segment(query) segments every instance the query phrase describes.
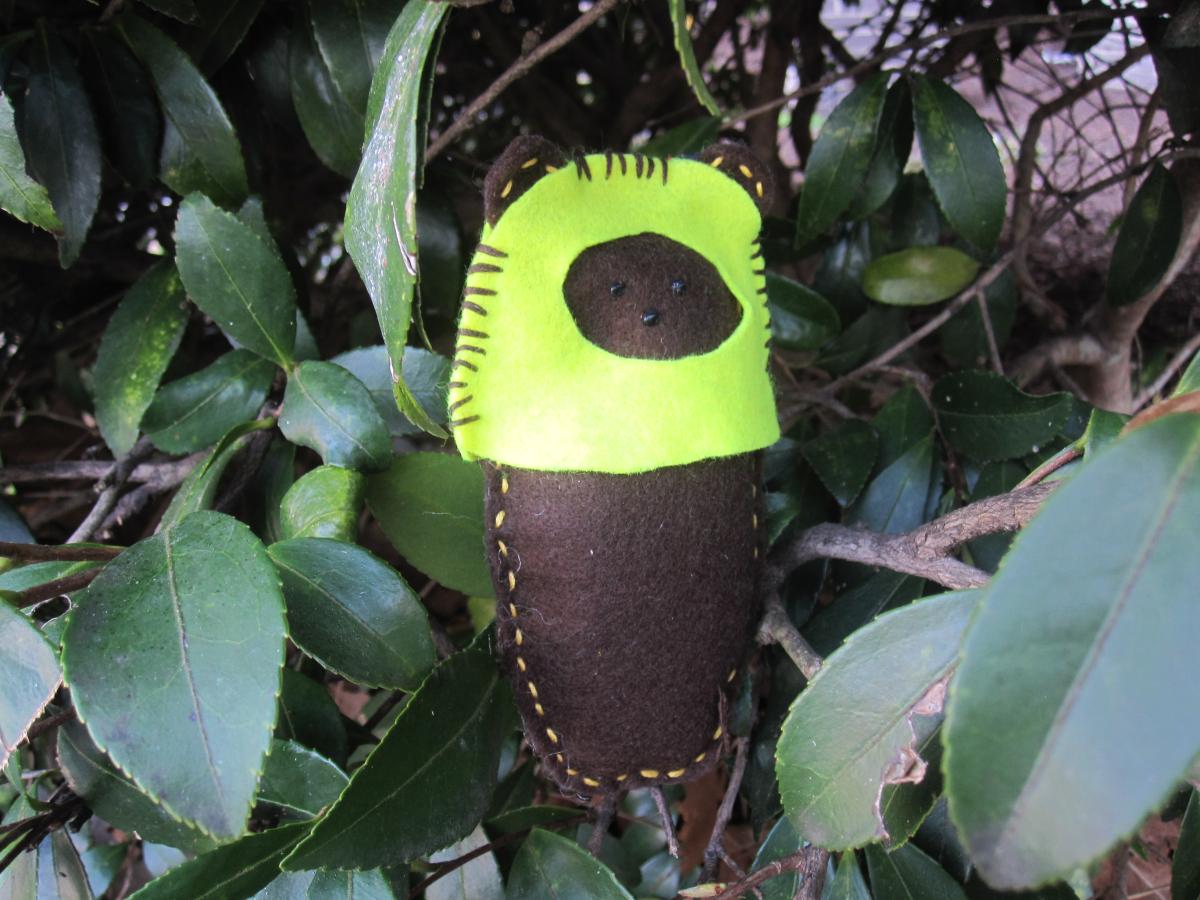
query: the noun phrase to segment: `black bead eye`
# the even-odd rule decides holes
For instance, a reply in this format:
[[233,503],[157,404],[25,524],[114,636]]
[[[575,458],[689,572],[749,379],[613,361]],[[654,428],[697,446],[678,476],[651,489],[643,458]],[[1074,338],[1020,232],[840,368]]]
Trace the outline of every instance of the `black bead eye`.
[[674,278],[671,283],[671,290],[673,295],[679,296],[685,293],[686,289],[686,281],[682,278]]
[[660,315],[658,310],[654,308],[647,308],[642,314],[642,321],[645,326],[654,326],[658,324]]
[[619,280],[614,280],[610,285],[609,291],[611,296],[618,297],[624,293],[626,286],[624,282]]

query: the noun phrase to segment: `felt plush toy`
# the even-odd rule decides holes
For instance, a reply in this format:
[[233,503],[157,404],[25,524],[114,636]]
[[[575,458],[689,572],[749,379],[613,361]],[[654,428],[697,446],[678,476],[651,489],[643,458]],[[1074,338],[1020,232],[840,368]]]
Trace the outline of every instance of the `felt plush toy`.
[[485,177],[485,226],[467,275],[449,397],[452,429],[462,456],[480,461],[486,476],[486,544],[498,605],[498,638],[531,746],[564,792],[605,799],[636,786],[686,781],[710,769],[720,756],[730,697],[758,620],[758,577],[765,552],[759,451],[780,436],[768,366],[769,327],[760,226],[770,189],[766,170],[745,148],[721,142],[691,160],[608,153],[569,158],[544,139],[524,136],[513,141]]

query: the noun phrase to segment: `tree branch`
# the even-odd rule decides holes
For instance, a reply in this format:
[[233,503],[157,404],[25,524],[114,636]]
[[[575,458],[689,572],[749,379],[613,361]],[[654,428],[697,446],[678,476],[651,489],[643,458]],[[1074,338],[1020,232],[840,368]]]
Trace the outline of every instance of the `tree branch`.
[[478,114],[494,101],[504,90],[527,73],[540,61],[560,49],[615,7],[621,0],[601,0],[551,38],[521,56],[507,69],[456,118],[454,122],[431,143],[425,154],[425,163],[428,164],[464,133],[478,124]]
[[120,547],[76,546],[64,545],[54,546],[0,541],[0,557],[25,562],[68,561],[96,561],[107,562],[119,555],[126,548]]
[[1055,486],[1056,482],[1033,485],[977,501],[906,533],[890,535],[832,523],[821,524],[807,530],[777,555],[776,564],[781,571],[789,571],[807,562],[821,558],[837,559],[881,567],[929,579],[953,590],[980,587],[988,582],[989,575],[948,555],[964,543],[984,535],[1015,531],[1026,525]]
[[85,587],[103,571],[102,566],[75,573],[61,578],[28,588],[16,594],[15,602],[16,608],[26,608],[62,595],[72,593]]
[[790,872],[803,872],[803,881],[795,900],[818,900],[824,887],[824,874],[829,856],[828,851],[809,845],[793,854],[774,861],[725,888],[714,900],[737,900],[767,881]]

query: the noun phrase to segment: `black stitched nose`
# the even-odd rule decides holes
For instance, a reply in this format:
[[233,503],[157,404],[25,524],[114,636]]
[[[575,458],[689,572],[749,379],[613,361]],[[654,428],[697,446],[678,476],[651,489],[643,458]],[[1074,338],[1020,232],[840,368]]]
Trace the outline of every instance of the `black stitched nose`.
[[671,290],[674,296],[679,296],[685,293],[686,287],[686,283],[684,279],[680,278],[672,279],[671,286]]
[[610,285],[610,295],[614,297],[619,297],[624,293],[626,285],[623,281],[615,280]]
[[654,326],[658,324],[660,315],[658,310],[654,308],[647,308],[642,314],[642,321],[645,326]]

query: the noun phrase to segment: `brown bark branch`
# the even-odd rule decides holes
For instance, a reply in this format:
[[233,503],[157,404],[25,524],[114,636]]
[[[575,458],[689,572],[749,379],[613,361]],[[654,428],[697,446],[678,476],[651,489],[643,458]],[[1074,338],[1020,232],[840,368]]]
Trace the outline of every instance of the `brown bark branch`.
[[1141,392],[1137,396],[1134,401],[1134,410],[1140,409],[1150,402],[1156,395],[1162,391],[1175,375],[1200,349],[1200,332],[1190,338],[1170,360],[1156,379]]
[[120,547],[106,547],[61,545],[55,546],[0,541],[0,558],[14,559],[25,562],[68,561],[96,561],[107,562],[119,555],[126,548]]
[[820,558],[837,559],[881,567],[931,580],[950,589],[977,588],[987,583],[989,575],[948,555],[964,543],[985,535],[1018,530],[1030,520],[1057,483],[1033,485],[977,501],[903,534],[884,534],[833,523],[821,524],[807,530],[779,553],[775,565],[783,571],[790,571],[802,564]]
[[791,855],[772,862],[725,888],[714,900],[737,900],[767,881],[787,873],[802,872],[804,877],[796,900],[817,900],[821,895],[824,885],[824,874],[829,858],[828,851],[810,845]]
[[453,121],[429,146],[424,157],[427,165],[464,133],[478,124],[478,114],[494,101],[504,90],[527,73],[540,61],[563,47],[619,4],[623,0],[601,0],[552,37],[521,56],[510,66]]
[[103,571],[103,567],[97,567],[70,575],[26,589],[16,594],[15,602],[16,608],[25,608],[67,594],[80,590],[88,585]]

